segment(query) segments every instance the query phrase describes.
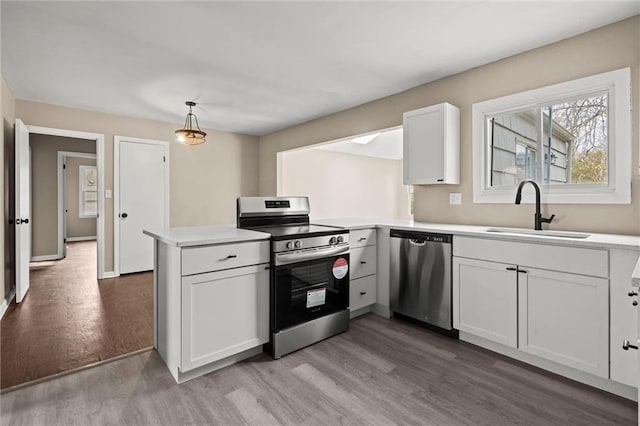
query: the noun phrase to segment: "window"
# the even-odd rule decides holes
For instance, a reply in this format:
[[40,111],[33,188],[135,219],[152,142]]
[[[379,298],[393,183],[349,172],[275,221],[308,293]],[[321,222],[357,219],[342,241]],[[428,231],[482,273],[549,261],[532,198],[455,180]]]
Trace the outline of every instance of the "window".
[[79,166],[79,218],[97,218],[97,168],[94,166]]
[[543,202],[551,203],[630,203],[630,137],[630,72],[628,68],[473,104],[474,203],[514,203],[515,187],[521,181],[527,179],[535,180],[542,188]]

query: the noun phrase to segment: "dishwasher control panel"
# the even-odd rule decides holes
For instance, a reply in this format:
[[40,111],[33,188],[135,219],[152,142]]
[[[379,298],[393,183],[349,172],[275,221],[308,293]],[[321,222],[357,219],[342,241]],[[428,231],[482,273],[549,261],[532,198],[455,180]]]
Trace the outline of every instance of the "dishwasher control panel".
[[428,233],[416,231],[411,231],[397,230],[393,229],[389,232],[391,237],[402,238],[406,238],[414,240],[418,240],[424,242],[433,242],[451,244],[452,240],[452,235],[446,234],[442,234]]

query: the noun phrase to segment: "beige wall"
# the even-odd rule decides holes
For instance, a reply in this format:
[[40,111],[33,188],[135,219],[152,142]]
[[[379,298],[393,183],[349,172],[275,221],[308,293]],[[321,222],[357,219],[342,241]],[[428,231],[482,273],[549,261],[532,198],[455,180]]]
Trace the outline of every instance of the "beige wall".
[[15,286],[15,276],[12,265],[13,261],[13,257],[12,250],[14,230],[13,226],[8,224],[8,220],[12,215],[11,207],[14,201],[10,199],[12,192],[9,187],[13,181],[13,159],[15,108],[15,100],[10,89],[0,74],[0,91],[1,101],[0,105],[2,120],[2,128],[0,132],[0,139],[2,147],[0,150],[0,156],[4,171],[0,177],[0,186],[3,190],[4,208],[4,219],[0,227],[0,255],[3,257],[4,273],[0,275],[0,297],[7,297],[8,295]]
[[30,134],[29,139],[31,148],[32,206],[32,227],[32,257],[49,256],[55,256],[57,252],[58,207],[57,202],[58,193],[57,182],[57,157],[58,151],[96,153],[95,141],[46,135]]
[[[625,67],[632,68],[632,159],[632,205],[557,205],[545,206],[545,212],[557,214],[551,228],[558,229],[613,233],[640,234],[640,178],[638,173],[639,143],[639,97],[640,15],[571,38],[415,88],[338,113],[261,137],[260,142],[260,195],[267,195],[276,193],[276,164],[277,152],[395,126],[402,124],[402,112],[447,101],[461,108],[461,185],[444,185],[418,186],[415,190],[415,220],[434,222],[531,227],[533,220],[533,209],[530,205],[472,204],[471,105],[476,102]],[[462,192],[462,205],[448,205],[449,192]]]
[[96,159],[77,157],[67,157],[66,161],[65,176],[65,203],[67,211],[66,220],[66,234],[67,238],[89,237],[95,237],[97,234],[97,222],[96,218],[79,218],[79,198],[80,166],[96,166]]
[[310,197],[311,211],[313,218],[346,217],[380,217],[404,219],[410,218],[407,189],[402,183],[402,162],[398,160],[391,160],[313,149],[304,149],[282,153],[280,175],[282,179],[281,195],[306,195]]
[[[205,129],[208,135],[206,144],[194,147],[183,146],[175,142],[174,129],[181,127],[182,123],[168,123],[95,112],[21,100],[16,100],[16,115],[28,125],[32,125],[105,134],[105,189],[113,189],[113,135],[170,141],[170,226],[181,226],[235,223],[235,199],[239,196],[258,195],[257,180],[258,156],[257,137]],[[113,200],[107,199],[105,205],[105,271],[111,271],[113,267]]]

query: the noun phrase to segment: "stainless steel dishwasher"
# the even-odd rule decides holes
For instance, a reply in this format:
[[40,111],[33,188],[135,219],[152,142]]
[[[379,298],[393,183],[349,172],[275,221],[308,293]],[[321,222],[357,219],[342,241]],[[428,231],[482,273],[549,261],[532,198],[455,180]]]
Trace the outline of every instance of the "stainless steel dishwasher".
[[452,282],[451,278],[452,250],[452,236],[445,234],[437,234],[414,231],[392,230],[390,232],[390,307],[392,312],[437,327],[448,334],[456,334],[452,327]]

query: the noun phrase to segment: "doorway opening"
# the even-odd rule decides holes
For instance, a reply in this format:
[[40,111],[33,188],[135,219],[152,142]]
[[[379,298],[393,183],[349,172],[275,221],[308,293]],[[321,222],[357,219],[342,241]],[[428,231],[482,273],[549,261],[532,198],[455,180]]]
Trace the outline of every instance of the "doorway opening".
[[[16,235],[16,270],[25,266],[27,273],[16,277],[16,288],[21,290],[21,298],[10,304],[0,323],[0,388],[5,389],[48,379],[128,354],[150,349],[153,344],[153,297],[152,276],[150,272],[122,278],[113,278],[113,272],[105,273],[104,244],[105,204],[103,135],[30,126],[16,120],[16,150],[23,148],[24,157],[16,156],[16,199],[26,203],[15,214],[21,218],[17,231],[24,225],[30,236]],[[28,184],[19,187],[20,179]]]
[[403,184],[402,170],[403,148],[403,128],[399,126],[365,134],[356,135],[277,153],[277,195],[304,195],[309,196],[314,218],[319,219],[342,217],[380,217],[394,219],[412,219],[412,188]]
[[[95,153],[87,153],[67,151],[57,151],[57,250],[58,258],[66,257],[67,243],[79,241],[97,241],[97,170]],[[96,254],[95,259],[97,259],[97,243],[96,246]]]

